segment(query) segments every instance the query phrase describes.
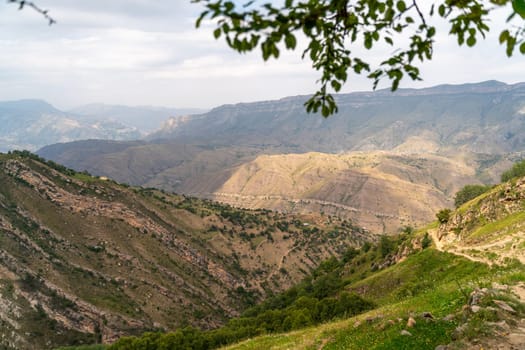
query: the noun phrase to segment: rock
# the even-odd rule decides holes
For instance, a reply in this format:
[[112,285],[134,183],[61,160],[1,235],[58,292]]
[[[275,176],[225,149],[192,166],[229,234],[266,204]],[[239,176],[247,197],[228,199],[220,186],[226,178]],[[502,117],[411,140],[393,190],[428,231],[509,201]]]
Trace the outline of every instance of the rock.
[[447,350],[448,348],[448,346],[446,345],[439,345],[434,349],[437,350]]
[[403,330],[399,333],[402,335],[408,336],[412,336],[412,334],[406,330]]
[[355,322],[353,326],[354,328],[358,328],[362,323],[362,322],[358,320],[358,321]]
[[407,322],[407,327],[411,328],[415,326],[416,325],[416,321],[415,320],[413,317],[409,317],[408,321]]
[[477,289],[473,291],[470,295],[468,304],[471,305],[478,305],[483,297],[488,293],[488,290],[485,288],[481,290]]
[[374,322],[383,318],[383,316],[381,315],[375,315],[377,316],[372,316],[368,317],[365,319],[368,324],[369,322],[369,324]]
[[516,313],[516,311],[504,301],[495,299],[492,301],[501,309],[510,313]]
[[488,322],[486,323],[490,326],[495,327],[501,330],[506,331],[510,330],[510,327],[505,320],[503,320],[499,322]]
[[481,309],[481,307],[477,305],[473,305],[472,307],[471,305],[471,309],[473,313],[476,313],[480,311]]
[[509,290],[509,286],[508,285],[500,284],[496,282],[493,282],[492,284],[492,288],[496,290],[503,291],[507,291]]
[[388,323],[391,325],[395,325],[396,322],[393,320],[388,320]]
[[429,312],[423,312],[421,316],[423,318],[433,320],[434,318],[434,316]]
[[454,314],[450,314],[448,315],[444,317],[443,316],[443,320],[449,322],[453,321],[456,317]]

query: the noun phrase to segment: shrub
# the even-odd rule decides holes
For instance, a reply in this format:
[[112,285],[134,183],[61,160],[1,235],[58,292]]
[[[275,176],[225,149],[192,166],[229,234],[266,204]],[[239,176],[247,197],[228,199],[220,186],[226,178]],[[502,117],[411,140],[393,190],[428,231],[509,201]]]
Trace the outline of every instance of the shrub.
[[422,249],[426,249],[427,248],[431,245],[432,241],[432,240],[429,235],[428,232],[425,232],[425,234],[423,238],[421,243],[422,247]]
[[504,182],[508,181],[513,178],[525,176],[525,160],[521,160],[513,165],[512,168],[504,172],[501,177],[501,181]]
[[450,218],[452,211],[449,209],[441,209],[436,215],[437,218],[440,224],[443,224],[448,222]]
[[454,199],[456,208],[486,192],[492,188],[492,186],[476,185],[465,185],[461,190],[457,192]]

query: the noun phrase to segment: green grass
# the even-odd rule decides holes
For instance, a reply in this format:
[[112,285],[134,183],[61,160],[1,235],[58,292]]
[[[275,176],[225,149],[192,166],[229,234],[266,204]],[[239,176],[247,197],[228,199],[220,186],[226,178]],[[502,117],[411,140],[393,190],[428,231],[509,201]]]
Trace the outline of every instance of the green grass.
[[494,235],[494,233],[503,233],[507,235],[515,233],[518,229],[515,225],[522,224],[525,220],[525,211],[520,211],[515,213],[511,214],[500,220],[488,223],[480,227],[474,231],[469,235],[469,238],[474,239]]
[[[467,301],[468,295],[474,288],[488,285],[493,281],[504,283],[512,283],[524,280],[525,268],[518,263],[508,267],[490,267],[450,254],[428,249],[408,257],[405,261],[384,270],[375,273],[359,282],[350,285],[349,289],[360,292],[363,296],[380,304],[379,308],[359,316],[285,334],[262,336],[225,348],[230,350],[281,349],[316,349],[323,343],[325,350],[346,349],[434,349],[437,345],[451,343],[452,333],[457,326],[456,322],[442,321],[442,317],[460,310]],[[436,320],[429,323],[417,316],[424,312],[431,312]],[[406,328],[406,320],[411,315],[415,315],[417,322],[415,328]],[[407,329],[413,336],[400,335],[402,329]],[[359,320],[360,326],[353,326]]]
[[70,346],[57,348],[56,350],[104,350],[108,347],[104,345],[83,345],[81,346]]

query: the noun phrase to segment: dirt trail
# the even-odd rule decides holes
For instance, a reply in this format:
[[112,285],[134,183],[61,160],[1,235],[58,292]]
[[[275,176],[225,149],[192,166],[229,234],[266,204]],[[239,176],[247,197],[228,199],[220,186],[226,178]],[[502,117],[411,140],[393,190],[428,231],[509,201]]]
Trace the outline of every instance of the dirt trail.
[[[525,264],[525,250],[520,248],[525,242],[525,233],[520,231],[512,235],[507,236],[500,240],[483,244],[473,244],[463,245],[460,241],[446,242],[438,238],[438,229],[433,229],[428,231],[435,244],[436,248],[440,251],[444,251],[461,256],[473,261],[480,262],[490,265],[504,261],[506,258],[517,259],[522,263]],[[491,258],[487,257],[487,254],[493,255]]]
[[[525,258],[523,250],[519,248],[525,240],[524,233],[520,232],[501,240],[485,244],[464,246],[458,240],[450,243],[439,239],[437,229],[433,229],[428,231],[435,244],[437,250],[447,252],[464,257],[473,261],[485,263],[491,265],[507,257],[516,258],[525,264]],[[520,319],[515,326],[496,332],[497,337],[483,339],[482,344],[468,344],[465,349],[472,350],[486,349],[513,350],[525,349],[525,319]],[[525,282],[521,282],[511,287],[511,292],[518,298],[520,302],[525,304]],[[490,259],[484,256],[476,255],[472,255],[475,252],[489,251],[498,255],[498,259]],[[511,249],[503,249],[511,243]]]

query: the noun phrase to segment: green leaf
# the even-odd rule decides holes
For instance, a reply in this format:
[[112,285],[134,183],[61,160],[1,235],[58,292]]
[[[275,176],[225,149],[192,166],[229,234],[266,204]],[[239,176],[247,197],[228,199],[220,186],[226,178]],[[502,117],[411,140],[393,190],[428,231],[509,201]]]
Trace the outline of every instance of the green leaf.
[[512,0],[512,4],[514,11],[520,15],[524,20],[525,18],[525,0]]
[[289,34],[285,36],[285,42],[286,48],[290,49],[294,49],[296,46],[297,42],[295,36],[291,34]]
[[399,0],[401,1],[398,1],[396,5],[399,12],[404,12],[406,9],[406,4],[403,0]]
[[519,48],[521,53],[524,54],[525,54],[525,42],[521,44]]
[[507,40],[510,35],[510,34],[508,30],[505,30],[501,32],[499,38],[499,43],[502,44]]
[[445,5],[441,4],[438,8],[438,12],[441,17],[444,17],[445,16],[445,12],[446,10]]
[[201,13],[196,22],[196,28],[199,28],[203,19],[208,15],[209,11],[205,11]]
[[470,36],[467,40],[466,42],[469,47],[471,47],[475,45],[476,43],[476,38],[472,36]]
[[368,34],[370,33],[365,33],[365,35],[364,44],[366,49],[371,49],[372,45],[372,39],[371,35]]
[[221,33],[221,29],[219,28],[218,28],[214,30],[213,34],[216,40],[217,39],[220,37]]
[[337,92],[340,91],[341,87],[341,83],[340,83],[336,80],[332,80],[331,83],[332,88]]

